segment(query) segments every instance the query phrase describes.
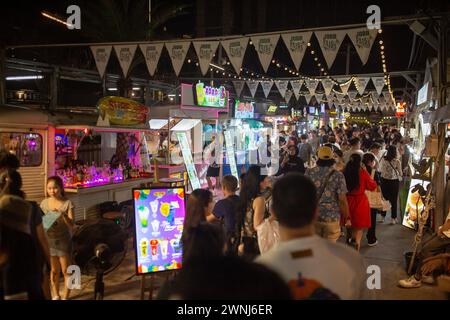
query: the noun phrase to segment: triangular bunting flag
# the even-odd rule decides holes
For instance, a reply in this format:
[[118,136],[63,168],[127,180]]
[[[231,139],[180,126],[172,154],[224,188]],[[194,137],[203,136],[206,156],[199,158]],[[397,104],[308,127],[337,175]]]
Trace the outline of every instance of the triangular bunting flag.
[[249,89],[253,98],[255,97],[255,94],[257,90],[259,83],[259,81],[249,80],[246,82]]
[[236,92],[236,94],[238,98],[240,97],[245,84],[245,81],[241,81],[237,80],[238,81],[232,81],[233,84]]
[[269,66],[272,60],[274,52],[278,42],[280,34],[276,34],[278,35],[274,35],[256,36],[251,38],[256,51],[257,51],[259,59],[264,71],[267,72]]
[[290,81],[291,86],[296,99],[299,100],[300,94],[300,90],[303,83],[303,80],[296,80],[294,81]]
[[289,91],[286,91],[285,96],[285,98],[284,96],[286,102],[289,103],[290,99],[292,98],[293,92],[291,90],[287,90]]
[[354,99],[355,101],[356,95],[357,97],[357,92],[355,91],[349,91],[348,94],[349,99],[350,97],[350,101],[351,103]]
[[294,33],[282,34],[283,40],[290,54],[292,60],[297,70],[299,70],[307,48],[311,38],[313,32],[305,32],[303,33]]
[[307,104],[309,105],[313,96],[313,95],[307,93],[307,94],[304,95],[304,96],[306,100],[306,104]]
[[184,63],[186,56],[190,46],[190,42],[186,41],[182,42],[172,43],[165,43],[165,45],[169,53],[175,73],[178,76]]
[[337,30],[335,31],[316,31],[315,34],[319,42],[320,47],[327,63],[328,69],[332,69],[331,68],[335,60],[340,47],[346,34],[346,30]]
[[323,86],[325,91],[325,95],[329,96],[333,88],[334,84],[334,82],[330,79],[326,78],[321,80],[322,86]]
[[376,91],[378,94],[378,96],[380,96],[385,85],[385,81],[384,77],[372,77],[372,81],[375,87]]
[[285,97],[285,94],[287,90],[288,85],[288,81],[281,80],[277,80],[276,82],[275,80],[275,85],[276,85],[282,97]]
[[100,78],[103,78],[103,76],[105,72],[107,64],[108,64],[111,52],[112,46],[93,46],[91,47],[90,47],[95,60],[98,72],[99,72]]
[[234,68],[237,74],[240,74],[243,61],[248,44],[249,38],[247,37],[239,38],[221,41],[222,46],[226,52],[230,61]]
[[199,63],[202,74],[202,75],[206,75],[208,71],[209,67],[210,64],[214,56],[219,44],[219,41],[195,41],[194,40],[193,45],[196,51],[198,59],[199,59]]
[[319,81],[320,80],[314,79],[308,79],[306,80],[305,81],[306,87],[307,87],[311,95],[315,95],[316,89],[318,85]]
[[164,43],[160,43],[158,44],[149,44],[145,45],[143,44],[139,45],[140,48],[145,59],[146,63],[150,76],[154,76],[157,67],[161,54],[162,50],[164,46]]
[[377,36],[377,29],[357,28],[359,29],[353,29],[347,30],[347,33],[354,45],[363,65],[367,63],[372,47]]
[[346,95],[352,83],[351,78],[340,78],[342,79],[338,79],[339,85],[341,89],[343,94]]
[[130,66],[134,57],[137,46],[138,45],[119,45],[117,46],[113,46],[115,51],[121,67],[124,77],[127,77],[129,69]]
[[355,83],[357,90],[360,95],[363,95],[368,83],[369,83],[370,79],[370,77],[358,77],[357,79],[356,77]]
[[266,81],[261,81],[261,84],[266,98],[268,97],[272,88],[273,84],[273,80],[264,80]]

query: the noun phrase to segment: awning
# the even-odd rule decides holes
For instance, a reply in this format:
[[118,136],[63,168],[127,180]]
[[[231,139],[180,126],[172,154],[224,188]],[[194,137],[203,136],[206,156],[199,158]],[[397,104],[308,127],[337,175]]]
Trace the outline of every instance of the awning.
[[166,119],[151,119],[149,122],[149,126],[151,130],[159,130],[163,128],[163,127],[168,125],[168,120]]
[[197,125],[201,123],[201,120],[197,119],[181,119],[181,121],[176,124],[171,130],[172,131],[186,131],[190,130],[196,126]]

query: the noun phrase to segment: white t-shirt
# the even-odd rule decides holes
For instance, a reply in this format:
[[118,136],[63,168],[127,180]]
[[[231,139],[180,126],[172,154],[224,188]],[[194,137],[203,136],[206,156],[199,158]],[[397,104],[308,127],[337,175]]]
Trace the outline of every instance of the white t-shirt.
[[361,150],[353,150],[351,149],[343,153],[343,159],[346,164],[349,162],[351,155],[355,154],[359,154],[361,157],[362,158],[364,154],[365,153]]
[[305,291],[312,292],[311,288],[325,288],[330,290],[341,299],[351,300],[354,299],[363,299],[369,296],[367,294],[366,283],[367,277],[365,265],[363,259],[355,250],[340,244],[333,243],[316,235],[308,237],[300,238],[283,242],[263,255],[257,258],[256,262],[264,265],[276,272],[287,282],[292,289],[292,285],[298,285],[299,282],[307,285],[303,289],[302,295]]

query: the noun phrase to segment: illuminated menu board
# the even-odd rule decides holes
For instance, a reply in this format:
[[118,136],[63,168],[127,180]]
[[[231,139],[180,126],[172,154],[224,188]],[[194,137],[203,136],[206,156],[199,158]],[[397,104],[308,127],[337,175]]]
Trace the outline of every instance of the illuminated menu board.
[[250,119],[254,118],[254,103],[252,102],[242,102],[238,100],[236,100],[235,105],[235,118],[238,119]]
[[218,88],[203,85],[205,83],[198,83],[193,86],[195,90],[194,93],[195,101],[196,105],[203,107],[223,108],[227,108],[227,99],[228,97],[227,92],[224,86],[221,86]]
[[185,132],[177,132],[176,134],[179,142],[183,157],[187,173],[191,184],[192,190],[198,189],[202,187],[201,186],[197,173],[193,160],[191,151],[190,146],[188,142],[187,136]]
[[224,133],[225,137],[226,149],[228,161],[232,175],[236,177],[238,182],[239,180],[239,176],[237,170],[236,162],[235,157],[235,153],[230,131],[225,131]]
[[136,271],[138,275],[171,270],[181,269],[182,261],[182,252],[181,239],[185,215],[185,192],[184,187],[167,188],[133,189],[134,208],[135,218],[135,242],[136,264]]

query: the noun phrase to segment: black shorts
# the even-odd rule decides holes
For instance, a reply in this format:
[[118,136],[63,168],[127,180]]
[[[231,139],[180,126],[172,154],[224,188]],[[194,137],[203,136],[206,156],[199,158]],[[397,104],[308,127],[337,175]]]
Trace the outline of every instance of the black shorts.
[[207,170],[206,176],[209,177],[218,177],[220,172],[220,167],[209,166]]

